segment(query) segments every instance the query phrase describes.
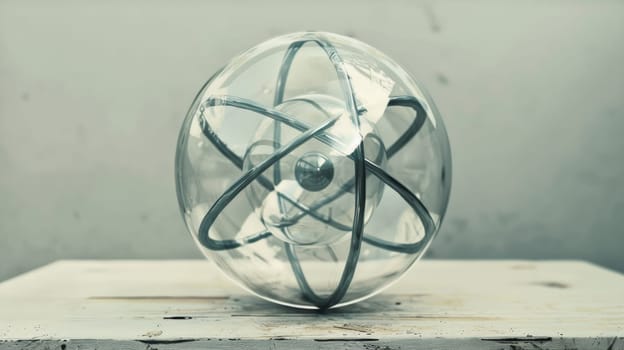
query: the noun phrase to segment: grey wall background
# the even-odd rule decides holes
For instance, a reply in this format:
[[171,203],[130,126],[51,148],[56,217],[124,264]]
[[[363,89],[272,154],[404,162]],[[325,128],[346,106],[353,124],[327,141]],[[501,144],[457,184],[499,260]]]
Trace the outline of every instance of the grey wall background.
[[240,51],[278,34],[307,29],[320,29],[353,36],[383,50],[410,71],[429,89],[445,118],[453,148],[454,186],[447,219],[428,256],[439,258],[569,258],[589,260],[624,271],[624,3],[620,1],[508,1],[372,2],[278,2],[230,1],[211,2],[118,1],[0,1],[0,280],[59,258],[200,258],[179,217],[173,179],[173,160],[178,129],[194,94],[215,70]]

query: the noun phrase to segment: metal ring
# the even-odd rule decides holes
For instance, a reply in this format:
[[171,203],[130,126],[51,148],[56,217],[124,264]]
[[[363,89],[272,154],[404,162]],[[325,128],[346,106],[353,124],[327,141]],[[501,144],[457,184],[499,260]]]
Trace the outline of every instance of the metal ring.
[[[202,104],[210,107],[219,106],[228,106],[253,111],[281,122],[291,127],[303,132],[311,128],[307,125],[282,112],[258,105],[252,101],[232,96],[211,97]],[[427,234],[431,233],[430,228],[433,229],[433,220],[421,200],[414,195],[395,179],[382,170],[372,161],[365,159],[366,168],[371,174],[375,174],[383,181],[401,195],[401,191],[407,191],[408,203],[413,203],[412,208],[420,218]],[[421,245],[411,243],[391,245],[387,241],[365,235],[364,240],[368,243],[380,247],[388,247],[393,251],[405,253],[413,253],[419,249]],[[200,123],[205,136],[224,154],[233,154],[232,150],[223,151],[221,147],[228,147],[225,143],[221,141],[205,120],[201,118]],[[335,196],[330,196],[307,208],[304,214],[319,218],[318,214],[313,214],[315,210],[330,203],[345,192],[337,192]],[[401,96],[392,99],[389,105],[398,106],[408,106],[414,108],[421,105],[412,97]],[[313,137],[331,147],[341,148],[340,141],[324,133],[320,133]],[[394,155],[410,141],[413,136],[403,134],[388,149],[396,149],[388,158]],[[420,129],[426,120],[426,116],[417,116],[408,129],[414,131]],[[270,180],[260,175],[257,180],[269,191],[273,191],[274,187]],[[236,155],[241,161],[235,161],[229,158],[234,164],[240,164],[242,169],[242,159]],[[339,223],[328,221],[322,221],[329,224],[333,224],[342,229]],[[402,147],[392,147],[398,144]],[[300,204],[299,209],[305,209]],[[420,106],[420,110],[425,111]],[[350,155],[345,155],[350,158]]]
[[[353,152],[355,184],[354,209],[350,247],[340,280],[336,288],[326,301],[319,303],[319,298],[307,282],[305,276],[301,271],[294,247],[289,244],[285,245],[290,263],[298,283],[304,295],[322,309],[328,308],[335,304],[344,296],[353,278],[358,261],[363,236],[366,195],[365,166],[364,160],[365,156],[363,137]],[[307,42],[313,42],[322,48],[333,65],[339,80],[345,104],[355,127],[360,131],[360,122],[353,89],[350,78],[346,72],[343,61],[335,48],[327,41],[315,38],[293,42],[287,50],[279,73],[274,102],[275,106],[282,102],[287,78],[293,59],[300,48]],[[281,130],[280,123],[276,121],[274,129],[274,136],[279,143],[280,141]],[[280,176],[279,162],[274,169],[274,184],[281,182]],[[282,199],[278,196],[278,201],[281,211],[285,211]],[[282,228],[287,234],[288,227]]]
[[[431,234],[435,228],[433,221],[424,204],[410,191],[404,185],[387,173],[372,161],[365,159],[366,170],[377,177],[401,196],[412,208],[421,219],[427,235]],[[287,125],[303,132],[307,132],[311,130],[308,126],[281,112],[265,108],[247,100],[233,97],[216,97],[206,100],[205,106],[226,106],[235,107],[257,112],[263,115],[279,120]],[[270,236],[270,232],[262,232],[236,240],[225,240],[219,241],[211,239],[208,235],[208,227],[204,223],[209,214],[205,215],[199,230],[199,238],[203,245],[210,249],[215,250],[233,249],[249,243],[255,242]],[[412,253],[421,248],[422,242],[398,244],[379,239],[375,237],[366,236],[362,239],[370,244],[381,248],[404,253]],[[306,139],[314,138],[333,147],[341,148],[340,141],[324,133],[324,130],[318,130]],[[206,121],[201,129],[208,131],[204,134],[210,137],[217,137]],[[317,305],[318,299],[310,293],[307,297]],[[296,257],[292,250],[286,250],[291,259]],[[304,285],[308,284],[300,278],[301,287],[307,289]],[[296,265],[292,268],[297,271],[302,269]],[[226,145],[222,142],[214,142],[215,145]],[[261,172],[257,172],[257,178],[261,178]],[[246,185],[255,179],[249,178]],[[345,155],[351,159],[353,155]],[[333,200],[329,196],[328,201]],[[212,220],[216,219],[216,214]],[[305,208],[300,206],[301,210]]]
[[[314,129],[284,113],[258,105],[252,101],[230,96],[208,98],[200,107],[201,116],[200,125],[204,134],[217,149],[236,166],[242,170],[243,160],[224,143],[210,127],[203,114],[205,108],[222,105],[241,108],[256,112],[271,118],[275,121],[274,130],[274,154],[249,170],[231,186],[217,200],[202,220],[198,234],[200,242],[209,249],[216,250],[232,249],[270,237],[271,232],[260,232],[240,239],[228,240],[214,240],[210,238],[209,231],[216,218],[235,197],[248,185],[255,180],[270,190],[274,190],[276,184],[281,182],[280,159],[310,139],[314,138],[332,147],[343,144],[341,141],[324,132],[337,121],[338,117],[326,121]],[[297,206],[302,210],[302,216],[309,215],[316,219],[351,230],[352,234],[350,247],[340,281],[332,294],[327,298],[320,298],[309,285],[302,270],[293,245],[285,243],[286,252],[297,281],[305,297],[321,309],[326,309],[338,303],[345,294],[352,280],[358,261],[362,241],[383,249],[407,253],[414,252],[421,248],[422,242],[401,244],[363,235],[364,219],[366,179],[369,174],[373,174],[399,194],[412,208],[420,218],[427,236],[434,231],[435,225],[428,211],[421,201],[402,184],[384,171],[375,163],[365,158],[363,137],[355,150],[346,156],[354,161],[354,171],[353,184],[347,183],[349,188],[355,187],[355,202],[353,223],[351,227],[336,222],[330,219],[326,220],[317,213],[317,209],[335,200],[346,192],[341,192],[307,208],[302,205]],[[323,49],[334,66],[339,79],[350,116],[355,127],[359,130],[359,114],[350,80],[343,63],[335,48],[328,42],[319,38],[311,38],[295,42],[289,46],[283,60],[276,86],[274,105],[283,103],[285,87],[290,67],[298,50],[307,42],[313,42]],[[426,119],[425,110],[416,98],[410,96],[392,97],[387,106],[407,106],[416,110],[416,117],[410,127],[386,150],[389,159],[407,144],[423,126]],[[280,147],[282,123],[299,130],[303,133],[287,145]],[[261,174],[271,166],[274,166],[273,183]],[[284,211],[284,198],[294,204],[296,202],[277,192],[280,209]],[[280,229],[288,230],[287,226]]]

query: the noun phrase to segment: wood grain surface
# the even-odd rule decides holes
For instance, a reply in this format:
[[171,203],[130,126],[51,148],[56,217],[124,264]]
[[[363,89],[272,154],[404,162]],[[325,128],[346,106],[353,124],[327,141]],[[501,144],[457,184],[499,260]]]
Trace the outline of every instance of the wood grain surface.
[[193,349],[206,348],[229,349],[408,349],[624,349],[624,275],[582,261],[441,261],[421,261],[400,281],[381,294],[355,305],[323,314],[291,309],[271,304],[247,293],[228,280],[208,261],[194,260],[152,261],[138,260],[116,260],[112,261],[58,261],[0,284],[0,349]]

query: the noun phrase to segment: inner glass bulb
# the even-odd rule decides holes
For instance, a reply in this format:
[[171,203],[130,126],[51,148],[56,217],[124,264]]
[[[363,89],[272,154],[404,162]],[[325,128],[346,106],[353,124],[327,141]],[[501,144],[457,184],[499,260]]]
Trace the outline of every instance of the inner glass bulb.
[[[373,125],[364,118],[359,118],[360,127],[346,128],[341,119],[324,133],[326,137],[338,140],[338,144],[332,147],[318,139],[312,139],[295,149],[263,173],[260,178],[250,184],[245,190],[248,199],[265,228],[280,240],[292,244],[310,246],[323,246],[350,236],[355,208],[354,195],[354,163],[350,158],[354,130],[358,133],[357,137],[364,140],[364,152],[367,159],[383,168],[386,162],[386,150]],[[294,118],[313,129],[330,118],[350,118],[341,100],[327,95],[307,95],[289,99],[274,108]],[[261,122],[245,153],[243,170],[247,171],[275,153],[277,149],[289,143],[303,132],[283,123],[267,118]],[[383,194],[384,184],[375,176],[366,176],[366,196],[365,223],[370,219]]]

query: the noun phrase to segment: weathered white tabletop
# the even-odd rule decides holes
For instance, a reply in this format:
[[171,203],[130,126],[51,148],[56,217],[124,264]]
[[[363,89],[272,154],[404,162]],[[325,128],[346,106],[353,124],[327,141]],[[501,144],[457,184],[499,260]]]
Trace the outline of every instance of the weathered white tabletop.
[[0,284],[0,349],[120,349],[218,348],[231,349],[321,349],[338,348],[361,349],[556,349],[624,349],[624,276],[588,263],[575,261],[540,262],[532,261],[422,261],[404,278],[384,293],[359,304],[326,314],[294,310],[267,303],[242,291],[227,280],[208,261],[59,261]]

